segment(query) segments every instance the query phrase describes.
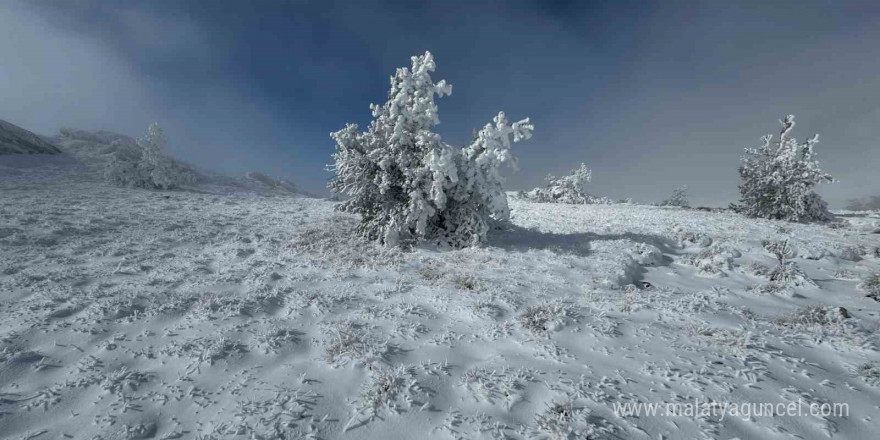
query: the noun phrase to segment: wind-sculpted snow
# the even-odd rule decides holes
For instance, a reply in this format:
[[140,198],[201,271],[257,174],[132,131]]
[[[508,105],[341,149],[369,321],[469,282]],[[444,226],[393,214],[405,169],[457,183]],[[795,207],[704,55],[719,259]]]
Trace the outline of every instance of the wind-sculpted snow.
[[[180,439],[395,438],[455,439],[596,438],[872,438],[880,415],[880,355],[877,351],[880,308],[875,289],[880,263],[878,217],[847,217],[834,227],[749,219],[733,214],[648,206],[539,204],[509,197],[512,225],[490,233],[485,246],[451,251],[431,247],[387,248],[357,236],[358,218],[336,212],[332,201],[256,194],[218,185],[195,192],[158,192],[109,186],[93,174],[33,166],[0,177],[0,438]],[[849,417],[634,417],[614,413],[617,404],[694,401],[848,403]],[[774,270],[806,277],[775,277]]]

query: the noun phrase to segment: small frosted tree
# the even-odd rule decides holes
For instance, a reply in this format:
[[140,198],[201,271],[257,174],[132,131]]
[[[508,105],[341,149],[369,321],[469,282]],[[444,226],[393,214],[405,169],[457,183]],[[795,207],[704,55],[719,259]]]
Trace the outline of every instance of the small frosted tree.
[[660,206],[667,206],[686,207],[690,206],[687,193],[688,189],[687,185],[683,185],[674,189],[671,196],[667,199],[660,203]]
[[177,163],[165,154],[167,140],[161,127],[156,123],[152,123],[143,137],[139,139],[137,143],[140,148],[140,157],[133,160],[122,156],[118,153],[111,157],[104,174],[106,179],[119,185],[153,189],[173,189],[184,185],[196,183],[196,174]]
[[831,216],[824,201],[812,189],[821,182],[834,182],[833,178],[819,168],[813,149],[818,142],[818,134],[801,144],[789,136],[795,124],[793,114],[780,121],[782,129],[776,142],[771,135],[762,136],[762,144],[757,148],[746,148],[739,171],[742,181],[740,186],[741,202],[733,207],[747,216],[801,222],[830,220]]
[[533,201],[545,203],[590,204],[607,204],[612,202],[609,199],[590,195],[586,190],[586,185],[591,181],[592,173],[587,164],[583,163],[566,176],[558,177],[551,175],[545,178],[546,184],[545,188],[536,188],[524,194],[524,197]]
[[476,135],[474,140],[465,148],[455,148],[443,142],[440,136],[430,130],[439,122],[437,106],[434,99],[451,93],[452,87],[444,81],[434,82],[430,75],[436,68],[432,55],[427,51],[423,56],[413,56],[411,69],[400,68],[392,78],[388,101],[383,106],[371,105],[374,120],[366,132],[359,132],[357,125],[349,124],[341,130],[331,134],[337,144],[332,169],[337,174],[328,185],[333,191],[349,195],[349,199],[338,206],[340,210],[360,214],[362,220],[357,231],[363,236],[389,245],[420,240],[440,242],[456,247],[474,245],[484,241],[492,221],[506,221],[510,215],[500,168],[506,164],[515,167],[515,160],[510,151],[510,143],[530,138],[533,127],[527,118],[511,125],[502,111]]
[[845,209],[853,211],[861,211],[880,210],[880,196],[872,196],[861,199],[852,199],[848,200]]

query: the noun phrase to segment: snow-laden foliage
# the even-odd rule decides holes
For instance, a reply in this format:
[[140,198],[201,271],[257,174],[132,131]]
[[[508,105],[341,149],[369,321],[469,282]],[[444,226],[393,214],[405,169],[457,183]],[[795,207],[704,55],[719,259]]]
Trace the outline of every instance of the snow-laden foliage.
[[741,202],[735,208],[747,216],[800,222],[817,221],[825,221],[831,218],[827,205],[812,189],[821,182],[833,182],[833,177],[819,169],[818,163],[814,158],[813,148],[818,142],[818,134],[803,143],[799,143],[789,135],[795,124],[793,115],[789,115],[781,122],[782,130],[776,142],[771,135],[762,136],[762,144],[757,148],[746,148],[739,171],[742,181],[740,186]]
[[505,221],[510,217],[501,169],[505,163],[515,167],[515,159],[510,152],[511,137],[514,142],[530,138],[533,128],[528,118],[511,124],[502,112],[476,134],[472,142],[460,150],[447,144],[430,128],[439,123],[437,106],[434,99],[451,93],[452,87],[443,80],[435,83],[431,77],[436,67],[432,55],[427,51],[423,56],[411,57],[412,69],[400,68],[392,78],[388,101],[383,106],[371,105],[374,120],[367,131],[359,132],[357,125],[351,124],[331,135],[337,143],[333,169],[336,174],[328,186],[333,190],[351,197],[338,206],[343,211],[361,214],[360,235],[389,245],[420,240],[437,241],[459,248],[484,242],[492,221]]
[[688,187],[685,185],[674,189],[671,196],[667,199],[661,202],[659,206],[667,206],[688,207],[690,206],[687,193]]
[[172,189],[195,183],[197,179],[195,174],[166,155],[164,150],[167,144],[167,140],[162,129],[157,123],[152,123],[142,138],[138,139],[139,155],[123,154],[118,152],[111,157],[104,171],[104,175],[107,180],[117,185],[153,189]]
[[870,274],[862,280],[858,287],[866,293],[866,297],[873,299],[880,302],[880,273],[873,273]]
[[611,200],[606,198],[593,196],[586,192],[586,184],[590,182],[592,177],[592,172],[586,164],[582,163],[579,167],[573,170],[570,174],[560,177],[550,175],[545,179],[547,183],[544,188],[536,188],[521,195],[528,200],[543,203],[591,204],[612,204]]

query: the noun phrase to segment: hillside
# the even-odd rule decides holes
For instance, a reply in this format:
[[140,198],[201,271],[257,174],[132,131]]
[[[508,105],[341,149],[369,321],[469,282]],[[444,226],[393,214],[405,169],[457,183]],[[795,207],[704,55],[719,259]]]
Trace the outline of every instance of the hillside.
[[21,154],[58,154],[62,151],[44,140],[39,136],[29,131],[8,122],[0,120],[0,155]]
[[[388,249],[355,238],[356,218],[334,212],[334,202],[296,197],[256,197],[246,190],[154,192],[113,187],[81,173],[34,168],[0,176],[0,330],[0,432],[9,437],[83,438],[328,439],[724,438],[871,438],[880,415],[880,358],[877,329],[880,325],[880,303],[858,287],[859,281],[880,270],[880,218],[862,214],[845,217],[834,227],[746,219],[734,214],[646,206],[537,204],[511,197],[512,225],[493,234],[487,246],[455,251],[432,248]],[[692,416],[667,417],[625,414],[619,405],[698,402],[819,405],[847,403],[849,414],[794,417]],[[786,258],[786,277],[773,281],[773,245],[788,242],[794,250]]]

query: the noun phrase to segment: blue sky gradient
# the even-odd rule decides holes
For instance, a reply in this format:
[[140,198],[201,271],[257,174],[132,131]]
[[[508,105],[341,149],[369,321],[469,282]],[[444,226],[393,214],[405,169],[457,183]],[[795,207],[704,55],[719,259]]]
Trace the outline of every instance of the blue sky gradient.
[[438,101],[441,123],[436,129],[448,143],[463,144],[500,109],[514,119],[530,116],[537,127],[530,142],[514,145],[521,169],[509,177],[510,190],[541,186],[547,173],[562,174],[584,161],[594,169],[594,194],[647,202],[663,199],[678,185],[689,185],[694,204],[722,206],[737,198],[737,165],[743,148],[757,144],[761,134],[778,132],[777,120],[789,112],[797,115],[796,138],[821,133],[817,153],[826,170],[842,181],[819,190],[834,205],[848,198],[880,193],[880,3],[871,1],[742,1],[590,2],[586,1],[430,2],[181,1],[177,2],[35,1],[0,4],[0,89],[8,95],[0,100],[0,118],[47,135],[63,126],[113,130],[137,136],[154,120],[166,129],[174,155],[203,166],[234,173],[255,170],[290,178],[306,190],[323,194],[334,144],[327,134],[353,121],[364,127],[370,121],[369,104],[385,102],[389,77],[397,67],[408,66],[410,56],[430,49],[439,65],[435,77],[453,83],[453,94]]

